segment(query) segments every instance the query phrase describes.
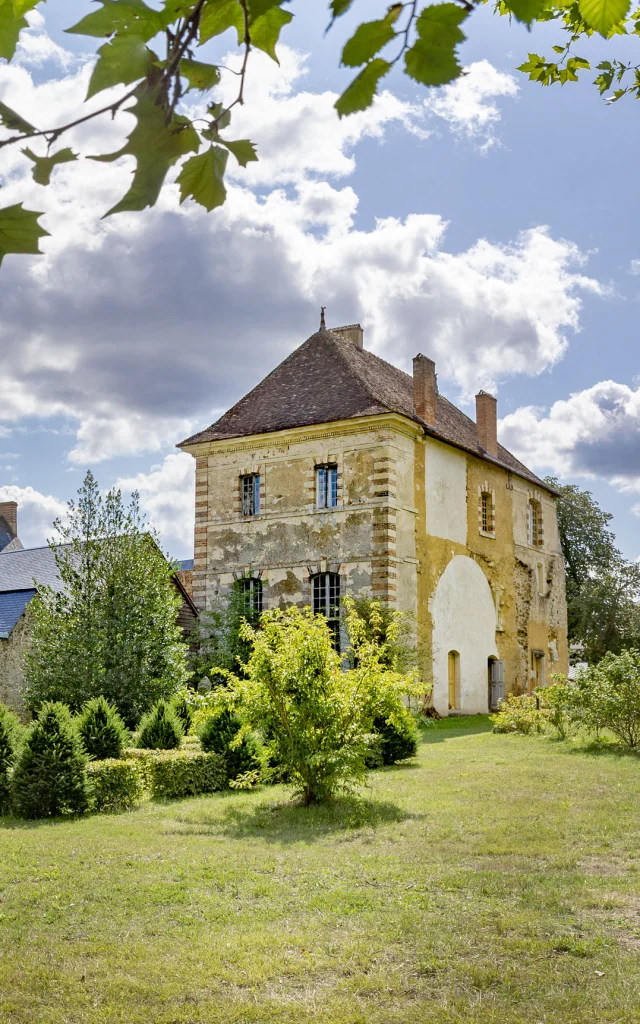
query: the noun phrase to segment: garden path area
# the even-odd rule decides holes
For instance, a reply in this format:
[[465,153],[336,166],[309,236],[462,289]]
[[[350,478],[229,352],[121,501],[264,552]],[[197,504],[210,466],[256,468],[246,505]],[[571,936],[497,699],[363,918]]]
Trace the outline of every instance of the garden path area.
[[444,722],[423,733],[418,760],[373,774],[362,799],[345,798],[329,809],[288,806],[285,788],[147,804],[128,814],[41,823],[0,820],[0,1019],[3,1024],[249,1024],[254,1022],[346,1024],[450,1022],[505,1024],[632,1022],[640,1021],[640,758],[575,750],[575,745],[537,737],[493,735],[487,719]]

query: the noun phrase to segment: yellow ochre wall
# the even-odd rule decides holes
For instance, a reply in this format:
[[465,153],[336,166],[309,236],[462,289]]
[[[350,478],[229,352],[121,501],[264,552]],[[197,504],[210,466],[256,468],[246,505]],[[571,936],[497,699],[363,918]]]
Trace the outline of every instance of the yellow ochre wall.
[[[544,651],[546,676],[568,670],[563,562],[558,540],[554,497],[501,467],[424,435],[419,425],[400,415],[388,414],[217,442],[202,442],[186,447],[196,458],[196,513],[193,597],[199,608],[211,608],[239,577],[250,574],[262,578],[264,608],[311,602],[310,575],[327,570],[341,573],[342,592],[372,596],[417,615],[424,650],[421,674],[434,688],[434,701],[441,714],[449,713],[448,701],[442,697],[450,628],[468,648],[460,656],[461,711],[487,711],[487,657],[503,659],[507,691],[522,692],[531,687],[531,650]],[[338,464],[338,508],[322,511],[315,508],[315,466],[330,462]],[[261,474],[261,515],[247,519],[241,516],[239,477],[247,472]],[[482,535],[478,518],[479,490],[489,489],[494,495],[495,536]],[[527,542],[527,506],[531,496],[541,504],[543,527],[542,545],[532,548]]]

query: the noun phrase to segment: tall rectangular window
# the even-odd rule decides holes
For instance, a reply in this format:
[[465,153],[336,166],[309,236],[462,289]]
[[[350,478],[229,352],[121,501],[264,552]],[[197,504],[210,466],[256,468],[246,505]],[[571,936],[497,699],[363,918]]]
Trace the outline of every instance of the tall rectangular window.
[[241,480],[242,510],[242,516],[251,516],[258,515],[260,511],[260,476],[254,474],[242,476]]
[[528,504],[528,543],[533,546],[539,546],[541,539],[541,511],[539,502],[531,498]]
[[338,473],[337,466],[332,464],[316,467],[316,508],[332,508],[337,506],[338,502]]
[[324,615],[333,635],[334,645],[338,652],[340,648],[340,574],[329,572],[323,572],[312,577],[313,593],[313,613]]

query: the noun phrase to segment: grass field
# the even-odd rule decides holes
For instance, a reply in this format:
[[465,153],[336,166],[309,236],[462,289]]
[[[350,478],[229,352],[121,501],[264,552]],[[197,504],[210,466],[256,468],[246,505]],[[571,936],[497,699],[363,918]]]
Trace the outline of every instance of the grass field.
[[147,805],[130,814],[45,823],[0,822],[0,1022],[162,1024],[272,1022],[349,1024],[379,1022],[527,1022],[640,1022],[640,760],[630,756],[589,752],[543,738],[493,735],[485,718],[445,722],[424,733],[419,760],[374,774],[362,798],[345,799],[330,808],[287,807],[288,791],[274,789]]

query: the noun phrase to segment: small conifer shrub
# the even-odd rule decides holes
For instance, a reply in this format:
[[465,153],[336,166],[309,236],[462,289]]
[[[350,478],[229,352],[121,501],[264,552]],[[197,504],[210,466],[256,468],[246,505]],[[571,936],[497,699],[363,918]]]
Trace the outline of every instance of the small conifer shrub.
[[199,730],[199,736],[202,748],[206,753],[213,752],[224,756],[227,769],[227,778],[234,779],[239,775],[258,769],[258,760],[256,756],[256,744],[252,736],[246,734],[238,742],[238,737],[242,724],[240,718],[227,708],[216,714],[208,717]]
[[137,743],[138,747],[149,749],[178,749],[183,736],[183,727],[171,704],[164,700],[160,700],[141,720]]
[[21,734],[23,729],[16,714],[4,705],[0,705],[0,815],[10,813],[10,771],[15,759]]
[[182,724],[185,737],[189,732],[193,722],[193,710],[188,698],[188,693],[183,689],[177,693],[172,702],[173,710]]
[[20,816],[28,819],[60,815],[64,813],[82,813],[88,809],[88,799],[85,772],[86,758],[79,735],[74,727],[69,710],[64,704],[50,702],[41,706],[38,718],[28,731],[16,762],[11,783],[11,796],[13,809]]
[[381,717],[373,720],[373,731],[379,735],[379,750],[384,765],[390,765],[415,756],[418,748],[418,739],[417,728],[412,714],[407,710],[405,714],[398,715],[389,721]]
[[100,761],[113,758],[119,759],[126,744],[127,738],[127,731],[122,719],[114,706],[110,704],[102,695],[87,702],[84,707],[78,721],[78,730],[86,752],[90,757]]

